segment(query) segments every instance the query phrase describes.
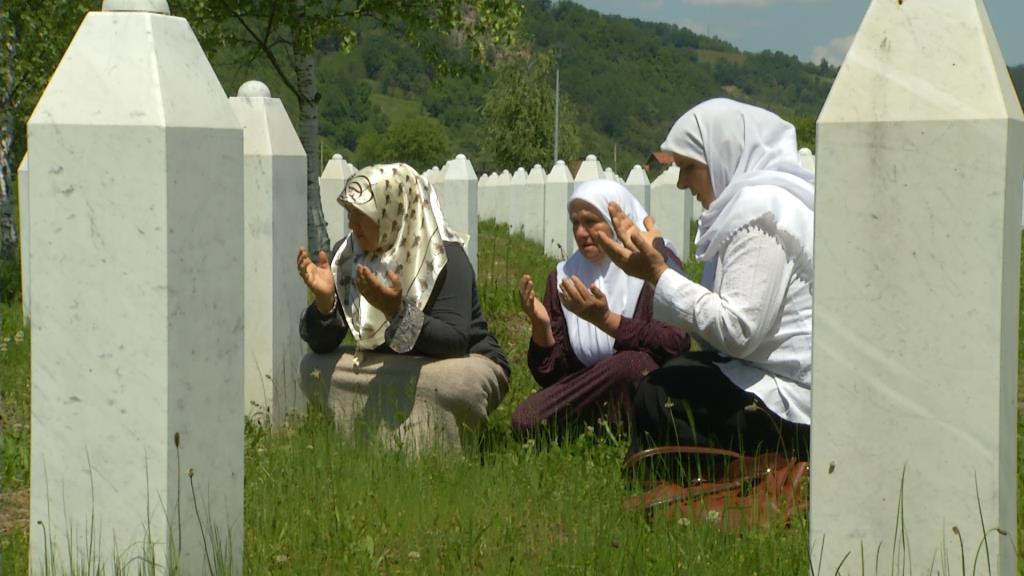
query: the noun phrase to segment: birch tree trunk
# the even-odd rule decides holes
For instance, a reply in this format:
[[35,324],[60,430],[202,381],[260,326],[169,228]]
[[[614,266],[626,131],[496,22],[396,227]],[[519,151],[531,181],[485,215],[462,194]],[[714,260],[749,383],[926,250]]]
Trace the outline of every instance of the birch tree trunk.
[[18,232],[15,220],[13,205],[12,173],[16,170],[13,165],[13,155],[14,135],[16,127],[16,108],[13,104],[15,75],[14,66],[15,46],[13,30],[8,26],[1,26],[0,31],[0,60],[5,62],[0,71],[2,91],[0,91],[0,101],[7,104],[0,109],[0,256],[17,253],[18,243]]
[[313,39],[309,37],[309,28],[306,20],[304,0],[295,0],[296,14],[293,26],[293,58],[296,76],[296,88],[298,92],[299,112],[299,138],[307,156],[307,227],[308,245],[311,253],[317,250],[331,251],[320,197],[319,182],[320,171],[318,150],[319,134],[319,102],[320,96],[317,89],[315,52],[313,46]]

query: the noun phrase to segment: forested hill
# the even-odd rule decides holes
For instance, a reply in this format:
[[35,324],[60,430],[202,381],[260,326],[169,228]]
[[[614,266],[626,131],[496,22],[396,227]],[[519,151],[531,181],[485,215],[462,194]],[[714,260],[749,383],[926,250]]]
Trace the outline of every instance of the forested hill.
[[[578,140],[562,146],[561,158],[594,153],[624,176],[633,164],[640,164],[659,146],[671,124],[685,109],[706,98],[725,95],[767,107],[797,124],[800,144],[813,147],[813,125],[838,70],[824,63],[808,63],[780,52],[745,53],[724,41],[671,25],[604,15],[569,1],[525,0],[520,53],[530,59],[559,65],[562,97],[570,103],[563,115],[563,129]],[[510,85],[497,82],[507,69],[493,66],[477,77],[440,77],[405,38],[376,28],[361,29],[356,47],[348,54],[339,53],[336,43],[321,42],[319,67],[322,150],[324,161],[337,150],[358,165],[402,158],[422,170],[461,152],[468,154],[479,172],[514,167],[515,160],[492,143],[510,123],[489,117],[484,103]],[[229,94],[247,77],[264,78],[295,114],[294,101],[269,69],[245,69],[216,62]],[[554,87],[553,69],[544,68],[533,93],[518,86],[513,97],[525,104],[541,91],[550,97]],[[552,125],[553,106],[536,119],[535,133]],[[533,152],[539,162],[550,165],[550,141]],[[1024,86],[1024,65],[1010,70],[1018,86]]]

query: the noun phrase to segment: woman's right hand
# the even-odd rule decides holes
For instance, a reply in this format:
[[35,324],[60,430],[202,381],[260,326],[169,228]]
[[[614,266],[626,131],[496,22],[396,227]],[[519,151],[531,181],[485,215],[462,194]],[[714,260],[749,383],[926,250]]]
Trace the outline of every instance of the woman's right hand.
[[326,253],[321,250],[318,254],[318,263],[313,262],[305,246],[300,246],[297,258],[297,265],[299,274],[314,296],[317,309],[325,315],[331,313],[335,306],[335,286],[333,274]]
[[526,274],[521,277],[518,287],[519,291],[521,308],[534,326],[538,325],[546,327],[550,326],[550,317],[542,302],[535,296],[533,280],[530,275]]

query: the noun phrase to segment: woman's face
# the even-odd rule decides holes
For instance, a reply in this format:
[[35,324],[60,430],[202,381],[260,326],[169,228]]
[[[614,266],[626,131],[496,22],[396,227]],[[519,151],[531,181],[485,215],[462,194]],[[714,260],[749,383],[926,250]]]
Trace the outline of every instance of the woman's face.
[[379,235],[379,225],[362,212],[356,209],[346,206],[348,217],[349,227],[363,252],[368,254],[373,252],[378,247]]
[[689,189],[706,211],[715,197],[708,168],[704,163],[692,158],[673,153],[674,162],[679,168],[679,174],[677,185],[678,189]]
[[579,250],[588,261],[598,263],[604,260],[606,256],[596,241],[596,232],[600,231],[613,238],[611,227],[596,208],[583,200],[577,199],[571,202],[569,208],[569,214],[572,225],[574,237]]

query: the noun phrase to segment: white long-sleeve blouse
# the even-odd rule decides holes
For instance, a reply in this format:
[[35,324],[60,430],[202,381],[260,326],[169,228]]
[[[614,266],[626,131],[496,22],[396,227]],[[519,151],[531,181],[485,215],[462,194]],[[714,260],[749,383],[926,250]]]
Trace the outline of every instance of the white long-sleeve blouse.
[[795,263],[776,236],[753,223],[740,229],[719,253],[713,291],[671,270],[663,273],[655,287],[654,318],[681,327],[728,357],[717,365],[734,384],[760,398],[769,409],[786,420],[810,425],[811,376],[811,321],[812,301],[811,286],[796,274]]

